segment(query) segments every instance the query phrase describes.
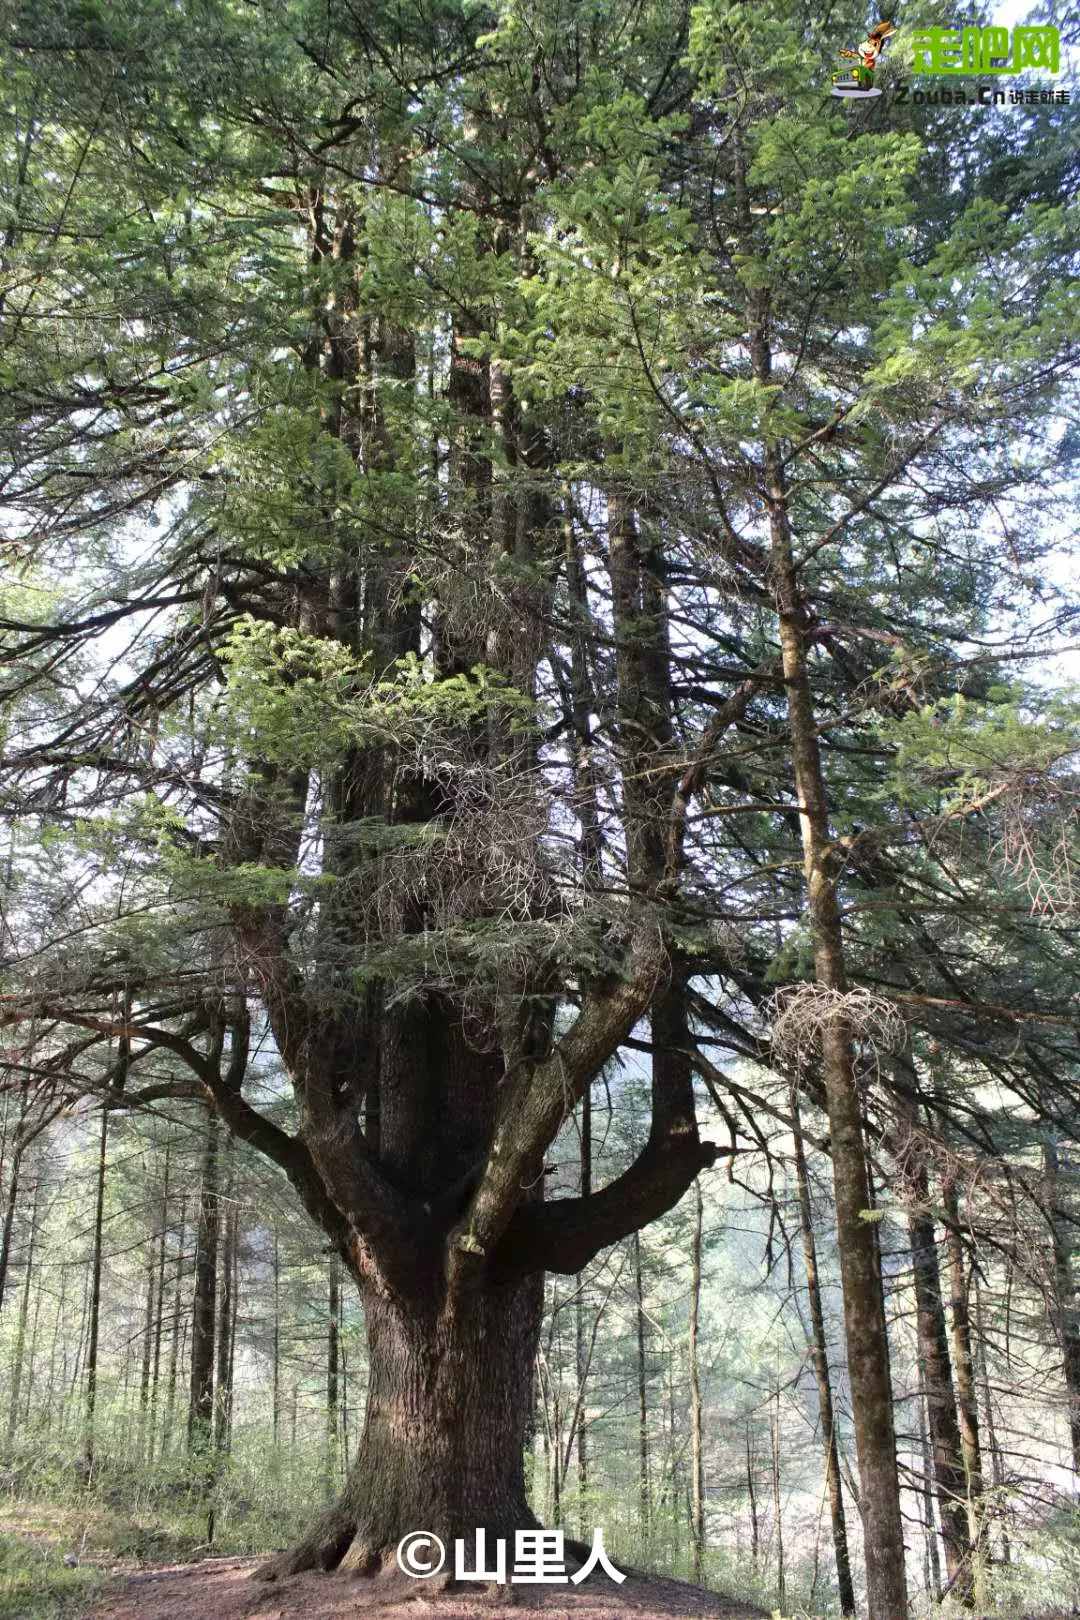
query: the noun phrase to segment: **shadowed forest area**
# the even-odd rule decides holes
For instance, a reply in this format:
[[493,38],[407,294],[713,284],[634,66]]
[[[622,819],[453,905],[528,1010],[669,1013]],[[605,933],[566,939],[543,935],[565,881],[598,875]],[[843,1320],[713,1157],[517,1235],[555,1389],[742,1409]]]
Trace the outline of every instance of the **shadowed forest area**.
[[1080,1612],[1080,600],[1077,590],[1077,27],[1052,4],[1029,17],[781,0],[8,0],[0,18],[0,1620],[330,1620],[352,1614],[729,1616],[731,1620],[1059,1620]]

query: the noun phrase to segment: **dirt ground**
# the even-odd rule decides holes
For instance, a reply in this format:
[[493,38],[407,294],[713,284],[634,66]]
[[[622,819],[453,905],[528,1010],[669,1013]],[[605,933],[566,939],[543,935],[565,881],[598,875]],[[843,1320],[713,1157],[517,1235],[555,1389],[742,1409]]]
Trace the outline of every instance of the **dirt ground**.
[[513,1620],[541,1609],[546,1620],[606,1620],[615,1614],[633,1614],[644,1620],[692,1620],[712,1616],[735,1620],[757,1620],[763,1612],[680,1582],[631,1576],[620,1587],[601,1577],[569,1592],[562,1586],[514,1587],[511,1602],[489,1596],[487,1592],[431,1594],[420,1581],[404,1592],[398,1587],[384,1593],[361,1577],[346,1573],[302,1575],[272,1586],[250,1580],[257,1559],[209,1559],[197,1564],[176,1565],[130,1575],[102,1598],[81,1620],[355,1620],[358,1614],[378,1615],[383,1620]]

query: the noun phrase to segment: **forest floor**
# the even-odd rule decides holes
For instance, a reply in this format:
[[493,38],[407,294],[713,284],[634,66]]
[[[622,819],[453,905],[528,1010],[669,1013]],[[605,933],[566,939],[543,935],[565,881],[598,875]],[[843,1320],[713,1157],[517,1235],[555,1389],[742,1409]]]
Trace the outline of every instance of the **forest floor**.
[[619,1587],[603,1579],[574,1590],[570,1599],[564,1586],[516,1587],[512,1602],[499,1601],[485,1593],[440,1594],[434,1597],[418,1585],[414,1593],[394,1586],[383,1599],[359,1577],[345,1573],[304,1575],[269,1586],[249,1580],[258,1560],[227,1558],[142,1572],[122,1581],[87,1614],[85,1620],[247,1620],[355,1620],[358,1611],[380,1616],[380,1620],[418,1620],[429,1614],[433,1620],[514,1620],[525,1613],[542,1611],[546,1620],[606,1620],[615,1614],[634,1614],[642,1620],[698,1620],[711,1615],[724,1620],[756,1620],[764,1612],[679,1581],[632,1575]]
[[683,1582],[631,1573],[620,1587],[600,1577],[569,1591],[562,1585],[513,1587],[510,1601],[496,1599],[484,1589],[434,1595],[423,1583],[368,1584],[356,1575],[312,1573],[268,1586],[248,1578],[261,1560],[251,1557],[199,1557],[185,1540],[119,1511],[24,1503],[0,1505],[0,1620],[354,1620],[360,1610],[386,1620],[517,1620],[524,1614],[542,1612],[545,1620],[604,1620],[621,1613],[649,1620],[759,1620],[763,1610]]

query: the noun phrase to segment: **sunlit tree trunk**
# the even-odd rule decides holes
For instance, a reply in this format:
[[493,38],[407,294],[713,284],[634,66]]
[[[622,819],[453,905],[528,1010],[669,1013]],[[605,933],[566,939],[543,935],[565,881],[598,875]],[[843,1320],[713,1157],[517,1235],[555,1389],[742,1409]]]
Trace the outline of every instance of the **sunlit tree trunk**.
[[650,1483],[650,1462],[645,1317],[640,1238],[636,1232],[632,1240],[637,1358],[636,1362],[638,1405],[638,1488],[639,1518],[643,1534],[647,1537],[651,1518]]
[[84,1454],[87,1471],[92,1471],[95,1460],[95,1426],[98,1382],[98,1363],[102,1270],[102,1253],[109,1110],[102,1107],[95,1193],[95,1205],[89,1299],[88,1338],[85,1368]]
[[208,1114],[204,1127],[194,1269],[194,1287],[191,1316],[192,1331],[187,1436],[192,1454],[206,1451],[212,1438],[219,1200],[219,1127],[216,1115]]
[[37,1233],[37,1219],[40,1179],[35,1184],[29,1219],[29,1229],[24,1264],[24,1273],[14,1345],[7,1429],[7,1447],[10,1453],[13,1446],[21,1414],[20,1409],[27,1327],[33,1270],[34,1255]]
[[822,1445],[825,1453],[826,1476],[841,1615],[854,1616],[855,1608],[846,1521],[824,1318],[819,1280],[809,1181],[800,1117],[798,1087],[792,1086],[791,1107],[801,1233],[811,1321],[811,1350],[817,1388]]
[[1053,1262],[1051,1293],[1051,1314],[1061,1353],[1063,1374],[1068,1404],[1068,1422],[1073,1470],[1080,1478],[1080,1311],[1075,1286],[1061,1190],[1060,1165],[1057,1144],[1049,1133],[1044,1138],[1042,1150],[1045,1206],[1050,1227]]
[[[822,1075],[829,1123],[848,1366],[859,1471],[870,1620],[895,1620],[907,1611],[907,1589],[887,1334],[876,1234],[868,1216],[871,1200],[856,1064],[855,1039],[851,1024],[840,1009],[823,1023],[821,1046]],[[779,627],[794,785],[797,793],[815,984],[840,998],[848,988],[843,925],[837,887],[836,852],[830,829],[829,807],[810,672],[807,607],[802,597],[782,459],[773,446],[764,453],[772,589]],[[772,363],[767,334],[767,305],[763,294],[752,294],[750,311],[751,357],[755,378],[767,387],[772,379]],[[745,177],[741,157],[737,157],[739,207],[748,222]]]
[[691,1443],[691,1504],[690,1509],[694,1580],[701,1581],[706,1541],[704,1460],[703,1453],[703,1416],[699,1348],[699,1333],[702,1279],[703,1201],[699,1178],[694,1185],[694,1221],[691,1252],[691,1280],[688,1353],[689,1365]]

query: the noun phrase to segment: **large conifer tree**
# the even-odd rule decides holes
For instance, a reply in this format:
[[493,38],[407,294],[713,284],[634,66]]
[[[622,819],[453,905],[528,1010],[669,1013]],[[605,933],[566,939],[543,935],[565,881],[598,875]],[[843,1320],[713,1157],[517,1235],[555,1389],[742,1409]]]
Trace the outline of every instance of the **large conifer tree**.
[[[129,0],[121,6],[50,3],[17,11],[8,32],[2,376],[7,514],[5,790],[35,876],[5,1016],[44,1021],[111,1107],[192,1093],[282,1168],[362,1293],[373,1369],[365,1430],[345,1494],[268,1574],[342,1561],[380,1570],[406,1530],[506,1535],[531,1522],[522,1465],[544,1270],[569,1272],[674,1205],[718,1150],[699,1138],[694,1089],[696,1031],[761,1054],[759,1012],[779,981],[803,986],[784,1004],[782,1054],[811,1052],[806,1085],[829,1118],[872,1617],[897,1620],[905,1593],[887,1347],[865,1154],[865,1040],[900,996],[989,1000],[979,962],[953,962],[925,902],[953,915],[930,835],[1027,785],[1041,805],[1076,739],[1075,718],[1001,686],[971,648],[1023,611],[1054,533],[1050,490],[1069,449],[1063,393],[1076,352],[1064,107],[1017,115],[840,104],[828,95],[837,50],[859,38],[865,19],[778,0],[766,6],[351,4],[346,0]],[[653,1123],[641,1156],[609,1187],[545,1203],[545,1155],[601,1070],[648,1021]],[[278,1049],[291,1093],[260,1099],[245,1079],[253,1040]]]

